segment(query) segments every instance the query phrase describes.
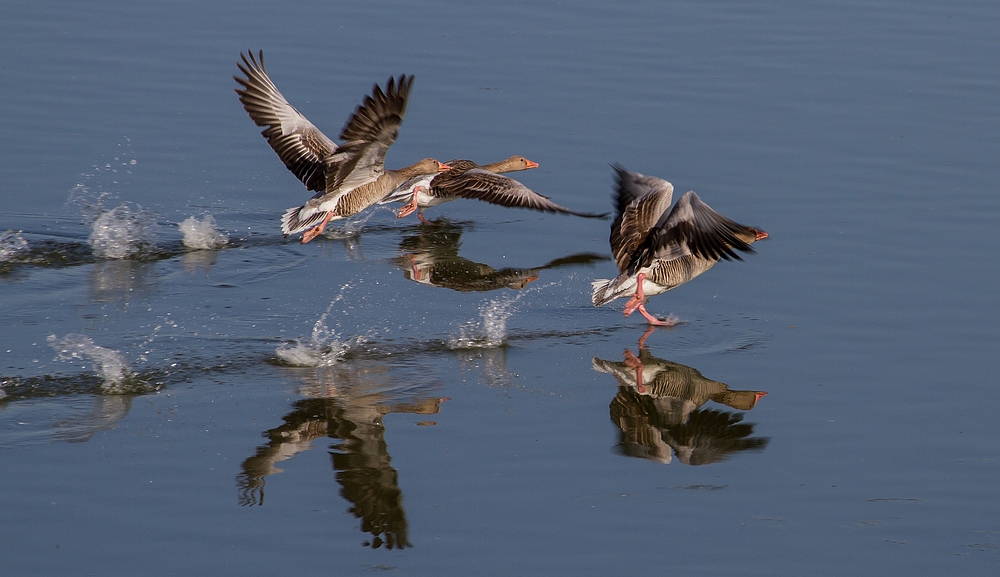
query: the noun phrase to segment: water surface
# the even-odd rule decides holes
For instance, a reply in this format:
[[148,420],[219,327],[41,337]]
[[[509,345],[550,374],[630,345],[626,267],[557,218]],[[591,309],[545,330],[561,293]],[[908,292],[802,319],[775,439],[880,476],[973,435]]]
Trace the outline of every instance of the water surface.
[[[997,359],[997,168],[1000,71],[993,2],[765,3],[505,4],[379,2],[374,4],[8,3],[0,20],[0,109],[10,137],[0,142],[4,203],[0,216],[0,558],[5,574],[251,574],[390,571],[402,574],[631,574],[671,571],[696,575],[994,574],[998,565]],[[771,233],[743,263],[725,263],[647,306],[684,322],[646,335],[641,319],[621,316],[622,301],[596,309],[589,302],[590,281],[615,274],[607,241],[609,223],[458,201],[427,210],[432,227],[374,208],[305,246],[281,236],[277,217],[308,195],[270,150],[232,93],[239,52],[264,48],[270,74],[289,101],[332,137],[374,83],[405,72],[417,77],[407,117],[386,164],[397,168],[427,156],[492,162],[519,153],[542,165],[516,178],[563,205],[593,213],[610,209],[611,163],[668,179],[731,218]],[[662,379],[638,384],[636,362]]]

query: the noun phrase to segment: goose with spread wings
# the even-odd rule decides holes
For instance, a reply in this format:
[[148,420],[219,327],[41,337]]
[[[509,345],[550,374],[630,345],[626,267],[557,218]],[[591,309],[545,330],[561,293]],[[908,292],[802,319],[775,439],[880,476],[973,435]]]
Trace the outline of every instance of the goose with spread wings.
[[325,135],[287,101],[269,77],[264,64],[263,50],[256,56],[251,52],[241,55],[242,63],[236,63],[245,77],[233,76],[240,86],[236,91],[243,106],[256,125],[264,127],[262,134],[287,168],[310,190],[318,193],[302,206],[287,209],[282,218],[282,231],[286,236],[303,232],[302,242],[306,243],[321,234],[329,221],[347,218],[372,205],[412,176],[446,170],[446,165],[429,158],[400,170],[385,170],[384,165],[386,153],[395,140],[405,114],[414,76],[389,77],[384,91],[377,83],[351,116],[338,137],[343,143],[338,145]]
[[629,171],[619,165],[614,165],[616,181],[615,199],[616,217],[611,228],[610,242],[614,259],[621,274],[615,279],[598,279],[593,282],[592,302],[597,307],[618,298],[631,297],[625,306],[625,317],[638,310],[651,325],[670,326],[675,322],[655,318],[645,310],[645,303],[649,297],[660,294],[688,282],[709,269],[721,259],[743,260],[735,251],[752,253],[751,243],[769,237],[764,231],[737,223],[714,211],[692,191],[685,193],[669,211],[674,186],[665,180]]
[[403,218],[418,209],[418,217],[426,223],[422,213],[425,208],[461,198],[475,199],[507,207],[525,208],[547,212],[566,214],[589,218],[604,218],[607,214],[597,214],[574,211],[561,206],[517,181],[498,173],[510,172],[536,168],[538,164],[521,156],[513,156],[505,160],[482,166],[470,160],[456,159],[445,163],[452,168],[440,174],[426,176],[404,184],[381,202],[410,201],[397,212],[397,218]]

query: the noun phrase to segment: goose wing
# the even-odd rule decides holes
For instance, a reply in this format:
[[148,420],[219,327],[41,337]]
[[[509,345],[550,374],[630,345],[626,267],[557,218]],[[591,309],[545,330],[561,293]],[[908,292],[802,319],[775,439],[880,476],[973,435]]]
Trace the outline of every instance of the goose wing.
[[265,127],[262,134],[287,168],[311,191],[322,191],[326,189],[326,166],[324,161],[338,150],[337,146],[286,100],[268,76],[264,63],[263,50],[257,58],[249,51],[241,56],[242,62],[236,65],[247,78],[233,77],[241,86],[236,91],[244,108],[256,125]]
[[610,241],[613,255],[620,272],[624,272],[637,249],[649,235],[651,230],[669,209],[673,191],[673,185],[665,180],[628,171],[620,165],[614,165],[616,187],[614,197],[616,208],[616,220],[612,223]]
[[535,192],[516,180],[479,168],[473,168],[454,178],[436,179],[431,183],[435,188],[435,194],[447,196],[475,199],[507,207],[527,208],[546,212],[568,214],[589,218],[604,218],[607,214],[599,214],[579,212],[568,209],[553,202],[546,197]]
[[682,196],[669,214],[661,219],[635,252],[628,264],[627,273],[632,274],[656,260],[672,260],[688,254],[713,261],[734,259],[743,260],[735,251],[754,252],[749,243],[739,238],[748,236],[753,239],[754,229],[737,223],[716,212],[703,202],[692,190]]
[[373,181],[383,174],[386,153],[397,137],[399,128],[404,118],[414,77],[402,75],[397,79],[390,77],[384,92],[376,83],[371,93],[355,111],[341,132],[340,139],[346,141],[333,156],[326,160],[326,191],[333,192],[342,188],[348,191]]

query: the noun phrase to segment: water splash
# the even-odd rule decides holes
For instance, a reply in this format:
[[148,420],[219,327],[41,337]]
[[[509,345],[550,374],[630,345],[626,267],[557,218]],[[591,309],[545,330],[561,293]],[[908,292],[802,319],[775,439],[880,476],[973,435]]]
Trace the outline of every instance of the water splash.
[[91,231],[88,241],[95,255],[100,258],[121,259],[141,256],[150,252],[155,246],[156,237],[155,220],[152,214],[137,206],[133,207],[124,203],[99,215],[91,226]]
[[106,392],[119,393],[124,391],[123,386],[132,375],[131,368],[121,353],[95,344],[91,338],[81,334],[69,333],[61,338],[57,338],[54,334],[47,337],[47,342],[57,353],[56,359],[64,361],[77,360],[89,360],[93,365],[93,371],[104,380],[102,387]]
[[495,298],[480,307],[480,323],[472,319],[459,329],[459,336],[448,340],[449,348],[458,350],[503,347],[507,341],[507,333],[506,326],[508,318],[513,314],[515,303],[520,300],[527,291],[511,296],[507,295]]
[[364,337],[356,337],[352,339],[343,339],[333,330],[329,328],[326,322],[335,304],[344,299],[343,290],[340,295],[334,298],[327,308],[314,325],[310,336],[308,340],[298,339],[293,343],[280,345],[276,351],[277,357],[289,365],[301,367],[325,367],[337,365],[351,349],[362,341]]
[[206,215],[200,220],[192,216],[181,222],[178,226],[183,235],[183,245],[189,249],[202,250],[218,249],[225,247],[229,239],[228,234],[221,233],[217,230],[215,221],[212,215]]
[[368,209],[345,220],[341,226],[328,228],[324,233],[328,238],[335,239],[351,239],[360,235],[365,224],[379,211],[378,207]]
[[7,230],[0,235],[0,263],[14,261],[24,257],[29,251],[29,246],[26,240],[22,236],[20,231]]

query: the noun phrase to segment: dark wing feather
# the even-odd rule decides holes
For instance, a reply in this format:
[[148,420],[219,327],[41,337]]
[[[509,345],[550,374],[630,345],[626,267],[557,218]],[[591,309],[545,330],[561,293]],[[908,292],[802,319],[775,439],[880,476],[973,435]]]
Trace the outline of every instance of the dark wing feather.
[[614,165],[616,188],[614,196],[617,216],[611,228],[610,243],[615,260],[620,272],[624,272],[636,250],[650,234],[653,228],[668,211],[672,197],[673,185],[665,180],[627,171],[619,165]]
[[259,52],[259,59],[249,52],[241,55],[242,63],[236,65],[247,78],[233,77],[241,86],[236,91],[243,106],[256,125],[265,127],[262,134],[287,168],[311,191],[324,191],[326,186],[324,159],[337,151],[337,146],[311,123],[286,100],[268,76],[264,64],[263,51]]
[[734,259],[743,260],[735,251],[754,252],[749,243],[739,237],[754,238],[754,229],[735,222],[714,211],[690,190],[682,196],[666,218],[648,235],[629,262],[627,272],[631,274],[657,260],[671,260],[688,254],[713,261]]
[[516,180],[479,168],[472,168],[458,176],[432,181],[436,193],[444,196],[476,199],[495,204],[508,207],[525,208],[554,213],[570,214],[587,218],[604,218],[606,214],[583,213],[571,210],[554,203],[546,197],[535,192]]
[[661,201],[669,206],[672,198],[673,186],[670,182],[656,177],[646,176],[640,173],[628,171],[619,163],[611,165],[615,171],[615,210],[616,219],[620,217],[632,202],[648,194],[655,193],[661,196]]
[[340,148],[337,155],[329,159],[326,170],[327,191],[334,191],[340,188],[352,189],[372,181],[383,174],[386,153],[395,140],[404,117],[414,76],[401,75],[398,80],[390,77],[384,92],[377,84],[373,86],[372,95],[365,98],[363,104],[359,105],[341,132],[340,138],[346,141]]

